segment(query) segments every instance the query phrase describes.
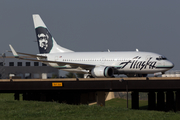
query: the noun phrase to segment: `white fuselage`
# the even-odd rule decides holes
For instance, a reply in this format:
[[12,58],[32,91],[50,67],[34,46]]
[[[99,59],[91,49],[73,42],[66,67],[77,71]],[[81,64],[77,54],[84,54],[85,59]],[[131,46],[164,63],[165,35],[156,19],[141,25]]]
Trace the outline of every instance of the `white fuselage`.
[[[116,74],[149,74],[159,72],[164,72],[170,69],[174,66],[172,62],[171,62],[165,58],[161,59],[164,56],[155,53],[147,52],[138,52],[135,51],[131,52],[77,52],[61,53],[57,53],[47,54],[47,59],[51,61],[55,61],[71,63],[76,63],[92,65],[97,66],[106,66],[116,68]],[[55,63],[49,63],[50,66],[64,70],[68,71],[84,73],[89,72],[93,67],[88,69],[84,69],[76,66],[70,65],[63,65]]]

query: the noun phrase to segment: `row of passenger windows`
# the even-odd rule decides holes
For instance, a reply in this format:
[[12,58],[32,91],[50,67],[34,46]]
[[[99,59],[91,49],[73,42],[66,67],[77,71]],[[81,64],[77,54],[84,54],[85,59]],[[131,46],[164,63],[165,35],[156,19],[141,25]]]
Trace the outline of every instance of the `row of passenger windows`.
[[[29,62],[25,62],[25,65],[24,66],[40,66],[39,63],[40,62],[33,62],[35,63]],[[17,66],[23,66],[23,63],[24,62],[17,62]],[[9,62],[9,66],[15,66],[15,63],[13,62]],[[0,66],[4,66],[2,61],[1,63],[0,61]],[[47,65],[42,63],[42,66],[47,66]],[[6,66],[7,66],[7,65],[6,64]]]
[[63,59],[63,61],[129,61],[131,59]]

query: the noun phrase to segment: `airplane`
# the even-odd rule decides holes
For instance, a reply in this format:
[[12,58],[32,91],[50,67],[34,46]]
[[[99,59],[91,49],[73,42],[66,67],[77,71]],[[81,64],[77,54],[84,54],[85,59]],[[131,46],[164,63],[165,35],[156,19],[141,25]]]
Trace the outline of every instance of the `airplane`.
[[[108,48],[108,52],[75,52],[71,50],[58,45],[39,15],[37,14],[32,14],[33,18],[36,35],[38,44],[39,52],[37,55],[25,53],[17,52],[14,49],[11,45],[9,45],[11,50],[11,51],[15,57],[19,59],[35,61],[44,63],[55,68],[66,71],[76,73],[86,74],[87,79],[88,78],[105,78],[105,77],[109,78],[113,77],[117,74],[124,74],[128,76],[129,77],[145,77],[149,74],[157,73],[161,72],[162,74],[166,71],[174,67],[174,64],[165,57],[159,54],[150,52],[142,52],[137,49],[136,48],[136,51],[111,52]],[[32,59],[17,55],[20,54],[30,56],[37,59]]]

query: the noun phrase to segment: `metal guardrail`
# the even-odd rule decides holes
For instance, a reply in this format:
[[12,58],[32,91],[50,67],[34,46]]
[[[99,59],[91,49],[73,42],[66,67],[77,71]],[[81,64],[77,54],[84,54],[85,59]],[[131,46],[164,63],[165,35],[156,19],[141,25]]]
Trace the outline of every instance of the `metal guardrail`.
[[40,91],[59,90],[71,90],[98,91],[128,91],[137,91],[141,92],[148,91],[162,91],[173,90],[175,91],[180,90],[180,78],[175,77],[171,78],[150,77],[144,77],[139,78],[135,77],[136,78],[92,78],[86,79],[82,78],[76,79],[77,78],[65,79],[1,79],[0,82],[0,92],[9,92],[16,91],[23,92],[27,90],[30,91]]
[[20,81],[18,82],[23,81],[21,82],[26,81],[26,82],[30,81],[28,82],[37,81],[138,81],[145,80],[143,81],[148,80],[165,80],[163,81],[170,80],[180,80],[180,77],[131,77],[127,78],[77,78],[79,79],[73,78],[66,78],[50,79],[22,79],[16,78],[4,79],[0,79],[0,82],[3,82],[8,81],[6,82],[10,81],[8,82],[12,81],[10,82],[15,81],[13,82],[17,81],[15,82]]

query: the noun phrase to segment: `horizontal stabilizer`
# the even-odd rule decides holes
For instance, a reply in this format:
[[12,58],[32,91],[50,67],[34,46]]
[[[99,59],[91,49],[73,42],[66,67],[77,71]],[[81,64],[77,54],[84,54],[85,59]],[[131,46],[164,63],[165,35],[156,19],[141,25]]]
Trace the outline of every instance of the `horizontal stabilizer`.
[[17,58],[19,57],[17,53],[11,45],[9,43],[9,46],[14,56]]
[[[18,53],[19,54],[30,56],[36,58],[36,57],[43,58],[48,58],[45,56],[38,55],[30,54],[26,53],[16,52],[12,46],[10,45],[9,44],[11,51],[7,51],[10,52],[12,52],[15,57],[18,58],[19,58],[19,57]],[[21,58],[22,58],[22,57],[21,56]]]

